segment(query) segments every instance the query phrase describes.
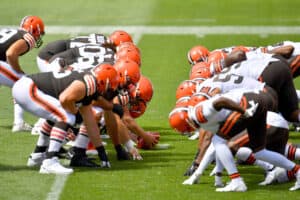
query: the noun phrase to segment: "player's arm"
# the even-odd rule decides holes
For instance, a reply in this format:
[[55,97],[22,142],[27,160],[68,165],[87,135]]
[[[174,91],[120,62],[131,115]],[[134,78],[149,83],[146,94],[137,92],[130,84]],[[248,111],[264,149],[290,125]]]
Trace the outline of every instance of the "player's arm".
[[227,55],[227,56],[224,60],[224,66],[222,67],[228,67],[234,64],[235,63],[243,61],[247,59],[245,52],[241,50],[236,50],[238,51],[234,51]]
[[294,50],[294,47],[291,45],[288,45],[284,46],[278,47],[268,51],[268,53],[270,53],[280,55],[286,58],[292,57],[291,56]]
[[78,112],[78,109],[76,105],[76,102],[84,98],[86,91],[85,85],[83,82],[76,80],[75,80],[60,94],[59,99],[60,102],[64,109],[69,112],[75,114]]
[[245,109],[239,105],[239,104],[235,102],[230,99],[223,97],[221,97],[217,99],[213,102],[213,108],[214,106],[215,110],[220,111],[222,109],[227,109],[239,112],[242,114],[246,113],[245,112]]
[[6,53],[6,57],[8,64],[10,64],[13,69],[20,73],[24,73],[24,72],[21,68],[20,64],[19,63],[19,56],[23,54],[28,51],[29,48],[25,40],[21,39],[15,42],[7,49]]

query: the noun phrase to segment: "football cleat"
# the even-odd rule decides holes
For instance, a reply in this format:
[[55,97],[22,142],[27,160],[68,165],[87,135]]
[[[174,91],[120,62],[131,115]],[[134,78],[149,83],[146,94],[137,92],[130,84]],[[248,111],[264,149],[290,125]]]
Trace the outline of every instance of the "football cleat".
[[263,186],[269,185],[275,182],[276,182],[276,175],[277,169],[280,169],[277,167],[276,166],[273,170],[269,171],[267,171],[265,178],[266,179],[258,184],[258,185]]
[[13,133],[20,132],[24,132],[22,131],[28,132],[32,130],[32,126],[25,122],[17,124],[15,124],[13,125],[12,130]]
[[42,165],[43,160],[46,159],[46,153],[44,152],[41,152],[37,153],[31,153],[31,154],[28,159],[27,164],[28,167],[33,167]]
[[34,126],[31,131],[31,135],[40,135],[40,127],[36,126]]
[[70,166],[75,167],[85,167],[94,168],[98,168],[101,166],[95,163],[90,159],[86,156],[78,156],[76,155],[72,157],[70,162]]
[[56,157],[51,157],[53,158],[45,159],[43,162],[40,168],[40,169],[39,173],[44,174],[65,174],[65,175],[73,173],[73,169],[69,168],[67,168],[61,165],[58,158]]
[[201,174],[200,175],[196,175],[195,173],[187,179],[181,184],[186,185],[191,185],[199,183],[200,178]]
[[289,189],[291,191],[299,190],[300,188],[300,170],[298,170],[298,171],[295,176],[296,176],[296,181],[294,186]]
[[247,188],[243,180],[241,179],[239,180],[233,181],[232,180],[229,184],[222,188],[217,188],[216,191],[219,192],[243,192],[247,191]]

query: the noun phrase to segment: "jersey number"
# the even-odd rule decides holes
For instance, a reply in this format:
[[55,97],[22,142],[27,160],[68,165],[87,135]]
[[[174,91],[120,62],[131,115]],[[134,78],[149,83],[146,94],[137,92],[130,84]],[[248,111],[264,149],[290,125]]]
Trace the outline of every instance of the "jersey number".
[[4,29],[0,31],[0,43],[4,43],[5,42],[10,38],[17,33],[17,30],[11,29]]

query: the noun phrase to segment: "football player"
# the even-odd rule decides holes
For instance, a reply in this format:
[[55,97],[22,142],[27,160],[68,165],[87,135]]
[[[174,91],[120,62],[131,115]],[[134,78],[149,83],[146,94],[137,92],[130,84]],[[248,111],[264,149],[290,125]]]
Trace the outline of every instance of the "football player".
[[121,118],[123,114],[122,108],[119,105],[111,103],[105,100],[104,96],[115,91],[118,87],[119,81],[118,75],[115,69],[110,64],[102,64],[87,72],[72,71],[58,72],[47,72],[24,76],[13,86],[13,95],[16,100],[24,109],[41,118],[47,119],[43,126],[34,152],[28,161],[28,165],[40,165],[40,173],[68,174],[73,172],[71,168],[66,168],[60,164],[58,159],[57,154],[66,136],[68,128],[76,123],[76,114],[77,120],[81,121],[79,117],[79,113],[86,127],[88,135],[98,152],[102,167],[110,168],[110,164],[99,134],[99,129],[94,117],[91,105],[93,101],[102,102],[102,107],[117,112]]
[[[4,85],[11,88],[16,81],[25,74],[19,63],[19,57],[25,54],[34,48],[39,48],[42,44],[42,37],[45,33],[45,29],[44,24],[41,18],[37,16],[26,16],[21,21],[19,29],[4,28],[0,30],[0,85]],[[15,103],[14,106],[14,121],[12,129],[12,132],[26,131],[30,131],[32,127],[23,120],[23,109],[19,105]]]
[[[231,153],[226,143],[226,139],[230,138],[246,128],[249,135],[250,146],[255,153],[256,158],[260,159],[273,164],[294,171],[292,172],[298,176],[295,186],[290,189],[293,190],[299,189],[300,177],[300,167],[287,159],[280,154],[265,149],[266,129],[266,114],[267,110],[273,110],[274,103],[273,102],[275,97],[267,92],[252,92],[248,90],[237,89],[222,95],[217,95],[210,99],[201,102],[195,106],[184,111],[185,108],[174,110],[170,113],[170,123],[173,125],[172,116],[178,112],[184,113],[185,123],[199,128],[199,126],[213,133],[215,133],[212,140],[214,146],[216,150],[216,159],[217,163],[222,164],[226,169],[231,179],[231,183],[223,188],[219,188],[215,191],[225,192],[232,191],[246,191],[247,189],[237,170]],[[199,174],[193,174],[190,178],[182,184],[193,184],[198,178]]]

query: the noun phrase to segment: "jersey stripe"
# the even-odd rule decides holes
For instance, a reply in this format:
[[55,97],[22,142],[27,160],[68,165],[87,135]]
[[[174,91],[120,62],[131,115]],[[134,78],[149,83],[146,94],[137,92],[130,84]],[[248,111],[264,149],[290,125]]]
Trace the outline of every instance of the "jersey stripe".
[[197,120],[201,123],[206,123],[207,121],[208,120],[204,117],[203,113],[203,109],[202,104],[200,107],[199,105],[196,109],[196,116]]
[[17,76],[9,70],[3,66],[0,65],[0,74],[2,74],[6,77],[14,82],[15,82],[20,78]]
[[[224,134],[227,135],[230,131],[236,122],[237,122],[239,118],[242,114],[238,112],[234,112],[228,116],[225,122],[220,131]],[[247,102],[246,98],[243,96],[241,100],[241,103],[240,103],[243,108],[246,108]]]
[[90,96],[94,94],[95,92],[96,94],[96,82],[93,76],[91,75],[86,75],[85,74],[84,79],[86,86],[87,96]]
[[56,116],[61,120],[66,123],[67,121],[67,117],[63,114],[65,113],[60,112],[60,110],[56,108],[57,107],[50,104],[39,96],[38,97],[37,91],[37,87],[33,82],[30,87],[30,96],[33,101],[43,107],[43,108],[51,113],[52,113]]
[[36,43],[35,39],[34,38],[30,33],[25,33],[23,37],[25,41],[29,44],[29,48],[31,49],[35,47]]
[[248,134],[246,134],[242,135],[239,139],[238,137],[234,142],[234,144],[240,147],[241,147],[248,143],[249,142],[249,138]]

